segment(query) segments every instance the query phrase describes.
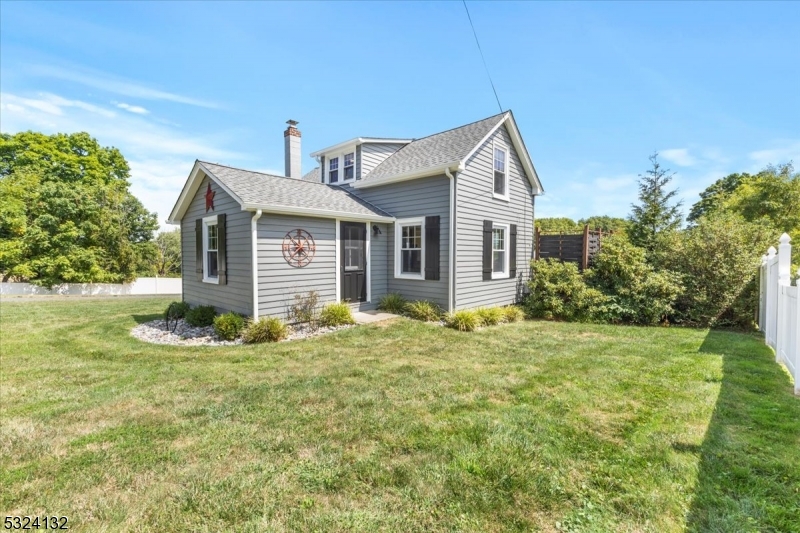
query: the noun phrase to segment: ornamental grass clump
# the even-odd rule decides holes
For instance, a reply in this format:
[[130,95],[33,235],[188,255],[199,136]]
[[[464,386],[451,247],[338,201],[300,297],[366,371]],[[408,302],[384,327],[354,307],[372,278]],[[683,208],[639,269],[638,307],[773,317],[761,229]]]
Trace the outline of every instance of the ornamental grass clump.
[[413,319],[429,322],[440,321],[442,314],[442,310],[438,305],[430,301],[423,300],[409,302],[405,306],[405,314]]
[[405,311],[406,302],[405,298],[399,293],[389,293],[380,298],[378,309],[390,313],[397,314],[401,314]]
[[229,312],[214,318],[213,325],[215,333],[219,338],[228,341],[236,339],[244,328],[245,322],[244,318],[240,315],[233,312]]
[[273,342],[277,342],[288,337],[289,331],[288,327],[280,319],[273,317],[263,317],[255,321],[249,322],[242,332],[242,336],[243,342],[250,344],[256,343]]
[[525,317],[524,310],[517,306],[513,305],[501,309],[504,315],[504,321],[508,323],[512,323],[516,322],[523,321]]
[[446,326],[461,331],[473,331],[479,327],[481,323],[481,321],[477,313],[473,310],[460,310],[446,314],[444,318]]
[[197,327],[205,327],[210,326],[213,324],[216,313],[214,306],[198,306],[188,310],[185,315],[185,320],[190,326]]
[[504,322],[505,314],[501,308],[497,307],[493,307],[489,308],[480,308],[474,311],[479,318],[481,326],[492,326]]
[[348,325],[355,324],[355,320],[352,314],[352,310],[348,304],[344,302],[326,304],[321,311],[319,321],[322,326],[331,327],[335,327],[343,325]]

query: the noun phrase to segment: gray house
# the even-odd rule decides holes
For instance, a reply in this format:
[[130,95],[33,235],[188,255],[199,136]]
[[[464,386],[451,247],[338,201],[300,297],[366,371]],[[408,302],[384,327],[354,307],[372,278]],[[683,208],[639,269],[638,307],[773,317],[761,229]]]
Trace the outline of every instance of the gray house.
[[231,310],[251,316],[283,316],[296,294],[316,289],[322,301],[346,301],[359,310],[375,309],[383,295],[396,291],[409,300],[430,299],[446,310],[514,304],[528,277],[532,254],[534,198],[544,192],[511,111],[420,139],[356,138],[312,153],[320,166],[301,176],[301,134],[292,120],[284,133],[286,153],[286,176],[275,176],[197,160],[167,221],[182,226],[183,298],[190,304],[214,305],[221,311]]

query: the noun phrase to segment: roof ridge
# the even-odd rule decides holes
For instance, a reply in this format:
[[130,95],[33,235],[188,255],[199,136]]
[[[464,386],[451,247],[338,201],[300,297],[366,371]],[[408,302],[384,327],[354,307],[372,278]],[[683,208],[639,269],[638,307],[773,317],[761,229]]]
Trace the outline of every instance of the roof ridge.
[[[451,128],[416,139],[411,142],[416,142],[438,135],[450,132],[452,131],[470,126],[479,122],[482,122],[493,118],[502,116],[511,111],[512,110],[508,110],[501,113],[487,117],[465,124]],[[411,144],[409,143],[398,151],[398,152]]]
[[[202,164],[208,164],[222,167],[234,170],[241,171],[272,177],[283,179],[293,180],[305,183],[313,184],[318,185],[328,185],[323,183],[305,180],[302,179],[302,177],[298,178],[294,178],[287,176],[282,176],[274,174],[270,174],[263,172],[236,167],[231,166],[217,163],[213,163],[204,161],[198,159],[197,161]],[[320,167],[314,167],[315,169]]]

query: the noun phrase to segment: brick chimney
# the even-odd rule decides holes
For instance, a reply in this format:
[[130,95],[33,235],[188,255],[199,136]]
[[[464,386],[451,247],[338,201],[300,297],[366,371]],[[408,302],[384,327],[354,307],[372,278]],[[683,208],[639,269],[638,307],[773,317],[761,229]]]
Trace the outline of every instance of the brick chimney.
[[301,132],[295,127],[299,122],[292,120],[287,121],[288,126],[284,133],[285,147],[285,176],[293,178],[302,178],[301,169]]

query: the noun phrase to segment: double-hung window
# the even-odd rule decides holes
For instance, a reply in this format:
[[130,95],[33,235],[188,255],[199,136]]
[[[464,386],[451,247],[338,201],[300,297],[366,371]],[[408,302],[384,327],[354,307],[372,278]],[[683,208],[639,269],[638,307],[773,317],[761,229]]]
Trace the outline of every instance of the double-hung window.
[[218,220],[216,215],[203,218],[203,221],[203,281],[210,283],[219,283],[218,262],[218,246],[219,242],[218,227]]
[[355,175],[355,166],[354,153],[347,153],[349,154],[344,154],[343,158],[344,162],[344,166],[343,181],[349,181],[354,179]]
[[395,228],[395,277],[414,279],[424,279],[424,218],[397,220]]
[[329,159],[329,172],[328,170],[329,183],[337,183],[339,180],[339,157],[333,157]]
[[508,150],[496,145],[493,148],[493,197],[508,200],[508,154]]
[[509,226],[500,224],[494,224],[492,228],[492,278],[505,278],[509,277]]

